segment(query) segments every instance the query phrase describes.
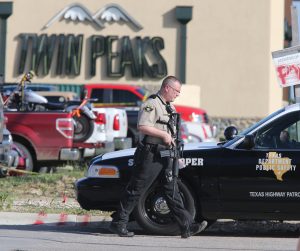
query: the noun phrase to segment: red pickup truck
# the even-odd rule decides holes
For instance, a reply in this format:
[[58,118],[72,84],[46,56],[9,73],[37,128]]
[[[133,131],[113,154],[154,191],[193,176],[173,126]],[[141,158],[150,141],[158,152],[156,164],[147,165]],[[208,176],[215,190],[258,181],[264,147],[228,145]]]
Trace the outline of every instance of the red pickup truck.
[[32,171],[39,171],[40,167],[56,165],[60,162],[70,160],[80,160],[85,157],[92,157],[98,147],[102,147],[102,144],[94,143],[85,143],[86,138],[88,138],[93,131],[95,120],[97,117],[90,108],[86,98],[80,104],[74,103],[69,103],[68,106],[59,104],[52,104],[44,97],[27,88],[28,83],[30,83],[35,74],[31,70],[23,76],[18,84],[12,92],[8,94],[4,103],[4,113],[7,119],[7,127],[11,134],[15,143],[22,151],[28,159],[27,170]]
[[[146,100],[148,96],[147,91],[143,87],[135,85],[123,84],[99,84],[88,84],[84,85],[84,88],[87,93],[88,98],[95,99],[99,101],[94,103],[94,107],[139,107],[142,101]],[[175,105],[177,112],[181,113],[181,118],[186,121],[208,123],[208,117],[206,112],[204,109],[186,106],[180,105]]]
[[56,165],[60,162],[68,160],[78,160],[82,157],[84,149],[83,147],[74,147],[73,142],[74,127],[71,113],[63,112],[30,112],[8,111],[4,111],[4,113],[7,118],[7,127],[11,134],[15,143],[24,153],[28,159],[28,164],[26,169],[30,171],[38,171],[40,167],[45,166]]

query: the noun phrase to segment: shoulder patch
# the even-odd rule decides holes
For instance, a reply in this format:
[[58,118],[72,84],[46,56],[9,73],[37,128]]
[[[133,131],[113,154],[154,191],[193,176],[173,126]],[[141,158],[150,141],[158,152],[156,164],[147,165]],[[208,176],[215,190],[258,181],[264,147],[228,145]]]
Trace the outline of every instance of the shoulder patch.
[[144,107],[144,109],[145,111],[150,112],[155,108],[151,105],[149,104],[148,104]]
[[155,94],[153,94],[149,96],[148,99],[152,98],[150,99],[154,99],[158,96]]

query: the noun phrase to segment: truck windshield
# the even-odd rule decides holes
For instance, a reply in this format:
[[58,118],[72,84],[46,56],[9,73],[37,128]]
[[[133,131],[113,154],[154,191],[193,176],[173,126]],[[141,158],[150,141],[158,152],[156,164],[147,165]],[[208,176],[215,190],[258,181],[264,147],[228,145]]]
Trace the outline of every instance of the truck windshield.
[[146,89],[142,88],[137,88],[137,92],[141,94],[143,96],[143,100],[145,100],[149,95],[149,93]]

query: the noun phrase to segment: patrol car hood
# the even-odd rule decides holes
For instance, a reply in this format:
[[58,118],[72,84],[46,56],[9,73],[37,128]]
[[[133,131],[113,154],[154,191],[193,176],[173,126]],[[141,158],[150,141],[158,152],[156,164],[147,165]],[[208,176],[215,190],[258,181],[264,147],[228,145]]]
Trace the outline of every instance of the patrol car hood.
[[[202,142],[200,143],[189,143],[184,145],[184,150],[202,150],[206,149],[219,148],[218,143],[219,142]],[[102,155],[102,160],[104,160],[122,157],[131,156],[134,154],[136,148],[129,148],[131,149],[127,149],[113,152],[109,153],[104,153],[106,154]]]

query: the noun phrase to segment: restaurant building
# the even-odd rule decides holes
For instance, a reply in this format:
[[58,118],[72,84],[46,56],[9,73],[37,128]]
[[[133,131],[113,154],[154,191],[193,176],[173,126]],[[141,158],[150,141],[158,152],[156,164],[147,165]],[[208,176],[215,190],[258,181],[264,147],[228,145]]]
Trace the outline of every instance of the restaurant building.
[[112,2],[104,0],[54,0],[50,1],[40,0],[22,0],[4,1],[0,0],[0,73],[5,82],[16,82],[27,70],[34,70],[37,75],[33,82],[75,86],[87,83],[124,83],[158,87],[165,76],[174,74],[184,82],[182,95],[176,103],[205,108],[210,116],[231,117],[263,117],[284,105],[283,91],[277,83],[271,52],[282,49],[284,45],[284,0],[219,0],[215,1],[201,0],[116,0]]

